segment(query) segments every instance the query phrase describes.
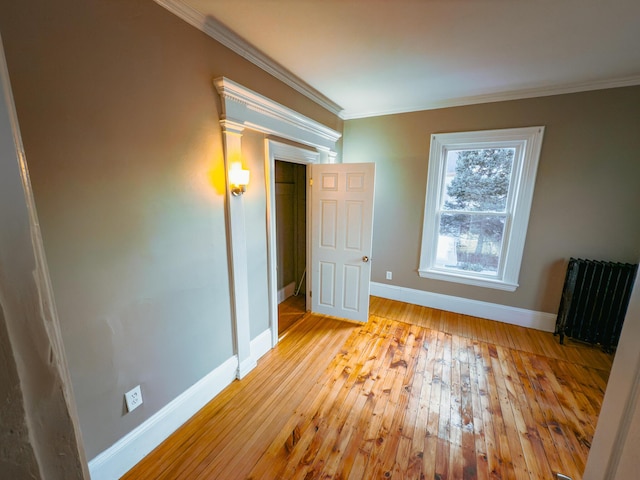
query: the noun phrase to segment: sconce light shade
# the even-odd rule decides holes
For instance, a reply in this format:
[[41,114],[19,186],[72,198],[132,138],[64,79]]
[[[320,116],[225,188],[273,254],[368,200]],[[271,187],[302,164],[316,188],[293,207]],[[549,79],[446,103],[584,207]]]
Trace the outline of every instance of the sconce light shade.
[[237,196],[242,195],[246,191],[246,187],[249,183],[250,171],[242,168],[242,164],[239,162],[232,162],[229,168],[229,178],[230,188],[232,195]]

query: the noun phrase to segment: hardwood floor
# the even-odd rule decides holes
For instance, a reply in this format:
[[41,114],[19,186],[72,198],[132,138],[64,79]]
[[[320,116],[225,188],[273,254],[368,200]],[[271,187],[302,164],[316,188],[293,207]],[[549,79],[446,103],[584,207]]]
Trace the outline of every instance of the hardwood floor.
[[364,326],[310,313],[290,329],[278,346],[262,358],[255,370],[242,380],[232,384],[122,478],[129,479],[379,479],[552,479],[557,471],[578,480],[582,476],[613,357],[588,346],[572,343],[561,347],[551,334],[470,317],[372,297],[370,321]]
[[302,294],[296,296],[291,296],[278,305],[278,332],[279,336],[282,336],[286,330],[299,320],[306,314],[306,295]]

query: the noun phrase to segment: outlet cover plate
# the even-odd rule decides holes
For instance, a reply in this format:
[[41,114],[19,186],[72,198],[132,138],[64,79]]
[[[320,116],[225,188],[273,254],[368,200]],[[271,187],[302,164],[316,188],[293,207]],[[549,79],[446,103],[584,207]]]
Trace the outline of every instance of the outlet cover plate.
[[138,385],[131,390],[125,394],[125,399],[128,413],[132,411],[138,407],[143,403],[142,395],[140,385]]
[[387,271],[386,274],[386,279],[388,280],[392,280],[392,273],[391,271]]

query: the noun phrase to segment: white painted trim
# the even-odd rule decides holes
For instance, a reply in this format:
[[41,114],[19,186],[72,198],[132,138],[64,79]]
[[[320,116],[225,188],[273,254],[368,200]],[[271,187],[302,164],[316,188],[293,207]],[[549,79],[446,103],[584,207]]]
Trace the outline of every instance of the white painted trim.
[[238,363],[237,357],[233,356],[202,379],[181,394],[142,424],[119,440],[109,448],[92,459],[89,463],[89,469],[92,480],[112,480],[120,477],[134,466],[150,452],[210,401],[236,378]]
[[278,329],[279,331],[277,288],[277,249],[276,226],[275,182],[275,167],[274,146],[277,142],[267,139],[264,141],[265,157],[265,164],[264,168],[265,174],[266,211],[267,265],[268,296],[269,319],[270,328],[272,333],[271,346],[275,347],[279,340]]
[[[238,358],[234,355],[168,404],[142,424],[119,440],[109,448],[92,459],[89,463],[89,470],[92,480],[111,480],[121,477],[195,414],[224,389],[235,380],[238,368]],[[251,341],[251,357],[248,363],[254,364],[271,349],[271,330],[267,329]]]
[[270,328],[268,328],[251,341],[251,356],[256,363],[263,356],[272,348],[271,337],[272,332]]
[[[275,206],[275,159],[308,165],[321,162],[322,156],[320,152],[286,144],[272,139],[265,139],[265,186],[267,203],[266,207],[267,227],[267,249],[270,325],[272,333],[272,347],[278,343],[278,307],[279,302],[277,288],[277,256]],[[310,218],[311,213],[310,204],[311,203],[309,181],[311,171],[307,167],[307,180],[306,184],[307,192],[307,272],[309,272],[311,251],[310,246]],[[309,291],[311,287],[311,282],[307,273],[306,291],[307,309],[309,308]]]
[[247,374],[251,372],[257,365],[257,361],[252,357],[254,356],[250,356],[238,364],[237,374],[237,378],[240,379],[244,378]]
[[278,304],[282,303],[285,300],[291,296],[295,293],[296,286],[296,282],[291,282],[291,283],[282,288],[283,289],[278,290]]
[[179,0],[154,0],[160,5],[191,25],[200,30],[239,55],[321,106],[335,115],[339,115],[342,110],[340,106],[255,47],[244,40],[214,18],[207,16],[190,6]]
[[430,292],[374,282],[371,282],[371,295],[418,305],[502,322],[549,332],[555,331],[556,314],[535,311],[508,306]]
[[[235,352],[238,358],[238,367],[237,378],[243,378],[256,364],[251,360],[250,343],[250,327],[249,294],[249,276],[244,207],[244,195],[236,196],[232,195],[229,183],[228,175],[225,175],[227,184],[225,208],[226,212],[228,243],[228,254],[230,261],[230,277],[232,312],[232,318],[234,325],[234,344]],[[242,128],[237,128],[233,125],[223,123],[222,128],[224,148],[224,156],[225,172],[228,172],[233,159],[242,158]]]
[[489,278],[484,278],[470,277],[452,272],[441,273],[437,271],[418,269],[419,277],[432,279],[453,282],[475,286],[484,287],[513,292],[518,288],[519,284],[500,281]]
[[[277,345],[277,291],[274,279],[276,268],[275,239],[271,236],[275,230],[274,154],[282,154],[290,160],[295,157],[299,163],[307,163],[312,160],[328,161],[335,157],[335,142],[341,137],[340,133],[275,102],[224,77],[213,80],[221,99],[222,111],[220,121],[223,133],[225,162],[226,171],[234,158],[242,158],[242,147],[241,136],[245,128],[291,140],[315,148],[315,152],[267,139],[265,145],[265,184],[267,200],[266,216],[268,235],[267,253],[269,268],[269,311],[272,334],[272,346]],[[230,282],[232,286],[232,312],[235,331],[235,349],[239,359],[238,378],[243,378],[255,365],[250,354],[250,321],[248,307],[249,296],[245,222],[243,206],[243,196],[233,197],[227,185],[226,205],[227,231],[229,236],[230,272]]]
[[583,82],[552,86],[545,86],[505,92],[498,92],[478,95],[430,101],[416,104],[406,107],[392,109],[351,112],[344,110],[339,114],[342,119],[348,120],[414,112],[421,111],[479,104],[549,96],[631,86],[640,85],[640,75],[592,82]]
[[312,168],[310,167],[306,169],[306,253],[307,251],[305,272],[306,278],[305,282],[306,290],[306,302],[305,311],[311,311],[312,305],[312,290],[313,286],[312,281],[312,236],[312,226],[313,214],[312,203],[313,199],[312,192]]
[[315,163],[319,163],[320,159],[320,153],[317,151],[307,150],[298,146],[294,146],[275,141],[270,141],[269,145],[269,149],[275,159],[292,163],[299,163],[304,164]]
[[344,120],[348,120],[452,107],[548,96],[639,85],[640,79],[639,75],[596,81],[571,83],[562,85],[542,86],[504,92],[496,92],[470,96],[429,101],[405,107],[380,110],[358,111],[352,112],[344,109],[281,65],[242,39],[218,21],[205,15],[179,0],[154,0],[160,5],[188,23],[197,28],[249,61]]
[[[544,132],[544,126],[463,132],[432,134],[429,159],[429,172],[426,190],[420,259],[419,276],[489,288],[513,291],[518,287],[518,281],[533,196],[537,170]],[[482,275],[478,273],[447,269],[436,265],[436,252],[438,244],[439,220],[445,194],[445,173],[448,152],[463,149],[490,148],[507,147],[515,149],[508,196],[505,211],[506,220],[499,268],[495,276]]]
[[321,151],[329,152],[335,150],[335,144],[342,134],[328,127],[243,86],[225,77],[219,77],[214,80],[214,84],[222,99],[222,105],[223,121],[271,135],[274,135],[311,146]]

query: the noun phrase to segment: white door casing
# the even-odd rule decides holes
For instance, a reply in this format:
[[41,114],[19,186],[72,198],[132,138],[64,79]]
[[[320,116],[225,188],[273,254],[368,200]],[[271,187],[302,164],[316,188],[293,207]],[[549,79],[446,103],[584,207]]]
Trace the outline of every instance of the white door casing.
[[311,166],[313,182],[311,189],[311,241],[312,311],[323,314],[364,322],[368,320],[370,284],[374,189],[375,181],[375,163],[370,163],[350,164],[320,164]]
[[[336,158],[335,145],[342,134],[239,84],[224,77],[214,79],[214,84],[221,98],[220,122],[223,133],[225,165],[229,165],[233,159],[243,158],[241,135],[247,129],[263,133],[271,138],[276,137],[289,140],[313,149],[318,161],[331,162]],[[227,190],[227,229],[229,233],[230,251],[230,284],[232,288],[232,320],[234,328],[234,349],[238,359],[237,378],[242,378],[256,365],[258,354],[251,351],[250,320],[248,308],[243,307],[249,294],[247,278],[249,274],[248,267],[245,221],[242,197],[231,198]],[[267,212],[268,245],[267,250],[269,269],[270,327],[272,331],[272,347],[277,343],[277,303],[275,295],[275,261],[273,215],[273,209]],[[267,190],[268,206],[272,200],[271,179],[268,172],[265,176]],[[270,163],[270,154],[267,147],[265,158]]]
[[[267,253],[269,276],[269,303],[272,339],[272,346],[276,345],[279,339],[278,330],[277,272],[276,220],[275,215],[275,159],[295,163],[309,165],[319,161],[320,153],[303,148],[289,145],[273,139],[265,139],[265,179],[267,199],[266,211],[267,217]],[[306,249],[307,271],[309,271],[309,221],[307,221],[307,245]],[[310,282],[306,282],[307,288],[307,309],[310,309],[308,291],[310,287]],[[311,210],[307,199],[307,219],[309,219]],[[309,168],[307,168],[307,177],[310,177]],[[307,198],[309,198],[309,190],[307,190]]]

